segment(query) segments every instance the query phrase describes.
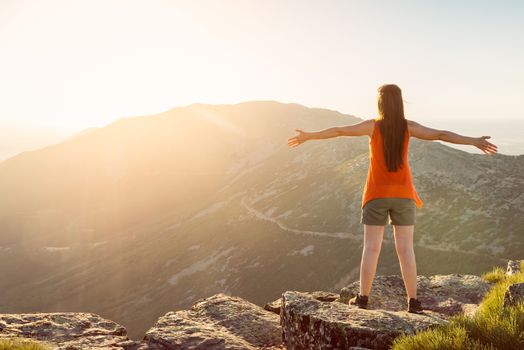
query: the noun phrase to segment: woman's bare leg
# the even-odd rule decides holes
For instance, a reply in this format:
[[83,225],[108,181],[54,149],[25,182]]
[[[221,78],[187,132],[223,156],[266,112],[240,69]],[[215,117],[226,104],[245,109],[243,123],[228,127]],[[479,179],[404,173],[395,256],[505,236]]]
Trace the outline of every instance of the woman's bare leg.
[[364,243],[362,256],[360,270],[360,294],[368,296],[370,294],[373,280],[375,275],[381,248],[384,230],[384,226],[378,225],[364,225]]
[[404,226],[400,226],[394,225],[394,233],[396,249],[400,264],[402,274],[408,299],[411,298],[417,298],[417,273],[415,256],[413,246],[413,241],[414,225]]

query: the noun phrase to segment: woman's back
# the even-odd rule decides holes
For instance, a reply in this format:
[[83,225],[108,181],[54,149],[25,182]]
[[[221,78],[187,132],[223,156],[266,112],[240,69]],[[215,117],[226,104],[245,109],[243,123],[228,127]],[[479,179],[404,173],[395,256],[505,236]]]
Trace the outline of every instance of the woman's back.
[[405,131],[403,139],[402,166],[399,166],[396,171],[388,171],[385,157],[383,136],[380,130],[380,120],[375,120],[369,143],[370,157],[370,163],[366,182],[362,198],[362,208],[370,200],[377,198],[389,198],[393,197],[400,198],[410,198],[415,200],[418,208],[422,207],[423,202],[419,197],[413,183],[413,179],[408,160],[409,139],[410,137],[409,124]]

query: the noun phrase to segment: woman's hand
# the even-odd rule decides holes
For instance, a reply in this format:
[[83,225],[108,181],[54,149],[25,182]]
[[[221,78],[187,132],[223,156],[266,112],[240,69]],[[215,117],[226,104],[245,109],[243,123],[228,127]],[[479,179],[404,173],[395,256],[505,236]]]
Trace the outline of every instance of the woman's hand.
[[288,146],[292,148],[297,146],[308,140],[307,133],[299,129],[294,129],[299,133],[298,135],[288,139]]
[[490,136],[483,136],[475,139],[473,145],[481,150],[485,153],[488,154],[497,153],[497,146],[493,144],[486,140],[490,138]]

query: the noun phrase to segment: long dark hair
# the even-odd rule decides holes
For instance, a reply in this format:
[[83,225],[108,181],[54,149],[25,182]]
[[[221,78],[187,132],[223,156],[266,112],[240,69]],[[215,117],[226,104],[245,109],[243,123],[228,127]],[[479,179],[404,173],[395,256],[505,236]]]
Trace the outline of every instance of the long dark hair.
[[386,84],[378,87],[378,108],[379,116],[377,120],[380,131],[383,137],[384,156],[388,170],[391,172],[404,167],[402,156],[403,154],[404,137],[407,127],[407,122],[404,115],[403,101],[401,89],[396,84]]

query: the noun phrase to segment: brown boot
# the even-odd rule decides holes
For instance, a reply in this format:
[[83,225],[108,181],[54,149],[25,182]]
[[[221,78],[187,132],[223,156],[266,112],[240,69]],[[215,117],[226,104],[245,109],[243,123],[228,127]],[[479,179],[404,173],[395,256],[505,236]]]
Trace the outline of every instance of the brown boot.
[[367,309],[368,300],[368,296],[362,295],[359,294],[361,293],[357,293],[357,294],[354,298],[350,299],[349,303],[350,305],[354,305],[358,307],[363,309]]
[[423,313],[423,309],[419,300],[415,298],[409,298],[408,305],[408,312],[413,313],[419,313],[417,314]]

